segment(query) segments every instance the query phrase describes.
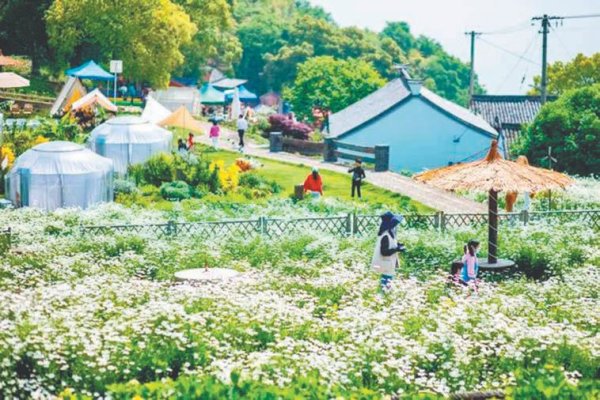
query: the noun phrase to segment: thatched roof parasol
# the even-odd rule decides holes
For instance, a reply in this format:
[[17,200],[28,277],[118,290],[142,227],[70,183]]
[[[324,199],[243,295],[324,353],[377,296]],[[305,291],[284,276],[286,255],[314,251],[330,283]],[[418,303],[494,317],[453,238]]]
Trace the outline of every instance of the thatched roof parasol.
[[451,191],[458,190],[508,192],[506,191],[529,192],[537,192],[543,190],[563,188],[571,184],[572,180],[566,175],[549,170],[530,166],[521,162],[515,162],[503,159],[498,150],[498,142],[494,140],[486,157],[478,161],[436,169],[419,174],[414,178],[418,181],[425,182],[434,186]]
[[20,66],[24,64],[22,61],[13,58],[8,56],[3,55],[2,50],[0,50],[0,67],[5,67],[5,66],[9,67]]
[[535,192],[543,190],[564,188],[572,183],[572,179],[561,173],[503,159],[498,150],[498,144],[495,139],[491,145],[490,151],[484,159],[469,163],[455,165],[436,169],[419,174],[414,177],[415,180],[427,183],[433,186],[451,191],[458,190],[485,191],[489,193],[488,201],[489,241],[489,249],[488,262],[492,264],[497,262],[496,254],[497,248],[497,222],[498,218],[497,193],[502,191],[511,192]]

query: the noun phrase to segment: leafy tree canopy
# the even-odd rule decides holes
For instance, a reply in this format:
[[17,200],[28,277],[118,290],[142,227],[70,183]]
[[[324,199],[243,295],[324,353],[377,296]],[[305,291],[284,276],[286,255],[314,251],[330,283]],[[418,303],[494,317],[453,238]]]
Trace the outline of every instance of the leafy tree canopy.
[[199,78],[202,74],[203,68],[208,64],[219,68],[224,71],[231,72],[233,63],[238,62],[241,56],[242,50],[240,42],[235,34],[235,21],[232,14],[232,8],[228,0],[173,0],[173,2],[181,6],[190,17],[192,22],[196,25],[197,30],[191,43],[184,46],[182,50],[185,60],[184,65],[177,71],[181,76]]
[[552,146],[553,156],[557,158],[559,162],[554,166],[559,170],[574,174],[587,175],[600,173],[600,83],[595,85],[567,91],[556,101],[545,104],[535,120],[525,131],[515,148],[518,153],[525,154],[535,164],[546,166],[547,162],[544,158],[547,154],[548,146]]
[[289,99],[294,107],[295,112],[302,116],[311,115],[312,107],[316,104],[330,108],[332,112],[336,112],[361,99],[384,85],[385,81],[369,62],[355,59],[339,60],[329,56],[321,56],[309,59],[299,66],[297,76],[292,86],[284,91],[285,97]]
[[90,58],[100,60],[123,59],[124,75],[135,80],[145,80],[156,86],[167,86],[170,77],[170,73],[185,60],[180,48],[190,43],[196,27],[182,8],[168,0],[122,0],[118,2],[87,0],[55,0],[47,13],[47,28],[51,45],[55,50],[59,60],[69,61],[73,65]]
[[[600,53],[596,53],[589,57],[580,53],[571,61],[566,63],[558,61],[549,65],[547,71],[547,81],[548,94],[553,95],[560,95],[568,90],[600,83]],[[541,76],[535,76],[533,88],[529,93],[535,95],[540,95],[541,80]]]

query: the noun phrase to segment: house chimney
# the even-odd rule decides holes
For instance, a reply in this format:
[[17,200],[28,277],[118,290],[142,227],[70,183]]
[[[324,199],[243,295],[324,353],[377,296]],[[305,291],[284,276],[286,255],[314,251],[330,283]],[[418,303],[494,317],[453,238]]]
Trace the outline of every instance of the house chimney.
[[411,79],[406,81],[407,84],[410,91],[413,96],[417,96],[420,95],[421,90],[422,86],[422,80]]

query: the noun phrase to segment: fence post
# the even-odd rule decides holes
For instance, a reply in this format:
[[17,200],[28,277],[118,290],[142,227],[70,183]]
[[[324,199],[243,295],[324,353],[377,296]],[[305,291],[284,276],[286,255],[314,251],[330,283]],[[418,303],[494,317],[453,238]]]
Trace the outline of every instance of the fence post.
[[352,228],[354,236],[355,235],[360,235],[359,227],[358,222],[358,218],[356,212],[353,212],[353,228]]
[[353,231],[354,226],[353,221],[353,215],[352,213],[348,213],[346,217],[345,225],[347,235],[351,237],[354,233],[354,229]]
[[283,151],[283,137],[281,132],[270,132],[269,136],[270,146],[270,152],[274,153]]
[[446,216],[444,212],[442,211],[441,211],[437,214],[439,214],[440,224],[440,231],[443,232],[446,230]]
[[529,212],[526,210],[522,210],[520,214],[520,218],[524,225],[527,225],[529,221]]
[[325,144],[324,149],[324,154],[323,154],[325,163],[326,162],[337,162],[337,157],[335,153],[336,149],[336,144],[334,139],[332,138],[326,138],[324,141]]
[[167,227],[166,228],[167,232],[167,236],[176,236],[178,232],[177,224],[175,221],[171,220],[170,219],[167,223]]
[[389,145],[375,145],[374,149],[375,159],[375,171],[380,172],[389,171]]
[[263,217],[259,217],[258,222],[259,227],[259,231],[260,235],[267,236],[268,236],[267,217],[261,216]]

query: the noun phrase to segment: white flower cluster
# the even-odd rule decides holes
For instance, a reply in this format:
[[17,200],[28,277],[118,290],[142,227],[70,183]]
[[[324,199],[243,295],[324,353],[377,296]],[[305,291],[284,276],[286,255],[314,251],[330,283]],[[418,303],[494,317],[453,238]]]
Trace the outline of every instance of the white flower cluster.
[[[383,297],[378,291],[378,278],[369,271],[368,262],[372,249],[372,238],[333,238],[310,233],[289,238],[214,238],[182,237],[167,240],[134,235],[85,237],[69,232],[84,224],[161,222],[162,213],[130,210],[111,205],[87,212],[65,211],[47,214],[29,210],[0,211],[0,226],[9,222],[19,236],[15,251],[0,260],[0,397],[51,397],[67,387],[90,397],[106,397],[107,385],[135,380],[143,382],[188,374],[217,377],[227,383],[233,370],[241,373],[242,378],[282,386],[316,371],[323,386],[368,387],[387,394],[425,391],[446,395],[454,391],[503,388],[515,383],[514,370],[524,366],[565,363],[565,378],[575,384],[599,364],[600,339],[596,333],[600,322],[600,274],[596,232],[573,226],[534,225],[512,233],[511,240],[541,242],[552,236],[568,235],[567,240],[550,241],[550,246],[576,246],[583,261],[564,274],[541,281],[518,278],[482,283],[478,295],[469,297],[462,290],[446,286],[444,273],[431,269],[425,276],[406,270],[393,281],[392,290]],[[440,249],[455,253],[458,239],[478,233],[464,229],[451,235],[425,231],[403,231],[402,238],[417,254],[407,255],[406,263],[441,265],[445,260]],[[175,270],[206,265],[232,267],[243,273],[228,281],[199,285],[175,284],[171,279]]]

